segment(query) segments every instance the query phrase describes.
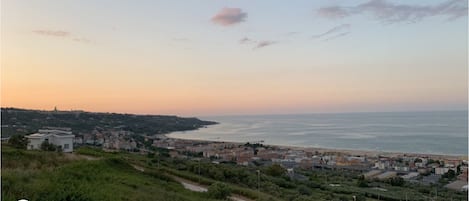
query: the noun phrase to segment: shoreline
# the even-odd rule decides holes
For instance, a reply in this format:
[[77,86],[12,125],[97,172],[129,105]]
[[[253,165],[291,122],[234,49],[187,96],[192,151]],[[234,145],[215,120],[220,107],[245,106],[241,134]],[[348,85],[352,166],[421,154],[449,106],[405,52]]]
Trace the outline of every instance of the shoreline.
[[[394,157],[403,156],[426,157],[436,159],[459,160],[468,160],[469,155],[459,155],[437,154],[420,153],[404,152],[385,151],[369,150],[348,149],[336,148],[314,147],[308,147],[289,145],[280,145],[261,143],[262,144],[271,147],[294,150],[299,150],[315,152],[323,153],[327,153],[344,154],[356,156],[372,156],[377,157],[375,156]],[[220,141],[216,140],[191,139],[185,138],[179,138],[168,136],[172,133],[167,133],[162,135],[169,139],[180,140],[197,142],[212,143],[230,143],[238,145],[243,145],[247,143],[247,142]]]

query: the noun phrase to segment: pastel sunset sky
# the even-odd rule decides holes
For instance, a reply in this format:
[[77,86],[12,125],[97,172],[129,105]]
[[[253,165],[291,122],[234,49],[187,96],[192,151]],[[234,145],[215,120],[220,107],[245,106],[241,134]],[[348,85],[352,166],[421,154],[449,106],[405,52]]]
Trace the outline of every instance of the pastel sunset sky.
[[467,110],[467,92],[468,78],[467,61],[467,0],[431,0],[419,1],[375,0],[351,1],[345,0],[299,1],[273,0],[266,1],[244,0],[195,0],[179,1],[141,0],[137,1],[123,0],[43,0],[39,1],[3,0],[1,4],[1,106],[51,110],[55,106],[63,110],[75,109],[93,111],[150,114],[173,114],[189,116],[243,114],[390,111],[443,110]]

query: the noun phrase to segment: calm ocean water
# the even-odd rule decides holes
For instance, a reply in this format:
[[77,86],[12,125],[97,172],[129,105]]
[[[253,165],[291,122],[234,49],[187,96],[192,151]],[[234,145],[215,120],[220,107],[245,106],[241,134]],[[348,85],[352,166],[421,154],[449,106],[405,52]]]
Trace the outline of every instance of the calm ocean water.
[[280,115],[238,116],[206,117],[201,119],[218,121],[219,125],[214,125],[194,131],[172,133],[168,136],[177,138],[240,142],[264,141],[265,144],[329,148],[387,151],[454,155],[467,155],[468,149],[468,124],[467,111],[439,111],[437,112],[402,112],[368,113],[320,114]]

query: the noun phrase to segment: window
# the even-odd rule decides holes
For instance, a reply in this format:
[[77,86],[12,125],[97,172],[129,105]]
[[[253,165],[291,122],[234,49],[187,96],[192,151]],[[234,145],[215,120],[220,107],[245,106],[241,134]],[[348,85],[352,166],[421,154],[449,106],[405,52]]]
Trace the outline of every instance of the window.
[[69,144],[64,144],[64,149],[69,149]]

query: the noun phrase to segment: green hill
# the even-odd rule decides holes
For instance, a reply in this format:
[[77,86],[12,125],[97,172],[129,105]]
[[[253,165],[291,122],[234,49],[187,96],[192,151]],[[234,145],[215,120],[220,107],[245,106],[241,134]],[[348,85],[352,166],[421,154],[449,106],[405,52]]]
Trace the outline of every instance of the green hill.
[[[121,151],[109,153],[96,148],[84,147],[77,149],[75,153],[61,153],[36,150],[32,151],[13,148],[8,144],[2,143],[1,151],[2,155],[1,181],[2,195],[2,200],[13,201],[23,198],[30,200],[48,200],[67,201],[71,200],[122,201],[132,201],[149,200],[162,201],[185,200],[189,201],[204,200],[223,200],[230,194],[235,197],[247,201],[257,200],[264,201],[323,201],[327,200],[338,201],[353,201],[353,196],[359,201],[365,201],[386,200],[390,201],[409,200],[427,200],[436,196],[434,192],[438,190],[438,200],[445,200],[449,198],[453,200],[467,200],[467,195],[462,192],[458,192],[445,189],[440,186],[421,186],[407,182],[397,185],[376,181],[360,184],[360,172],[329,170],[314,171],[308,170],[294,170],[304,178],[295,179],[291,178],[286,174],[284,169],[277,165],[263,166],[239,166],[235,164],[215,164],[206,159],[201,161],[184,158],[169,158],[169,150],[163,149],[155,149],[153,153],[145,155]],[[188,182],[199,187],[208,188],[209,192],[195,192],[186,189],[180,182]]]
[[94,200],[98,201],[135,200],[160,200],[164,201],[179,200],[195,201],[200,200],[210,200],[206,193],[191,192],[169,177],[162,173],[143,173],[133,168],[123,156],[114,155],[98,158],[87,158],[79,155],[63,154],[52,152],[31,151],[19,150],[3,145],[2,150],[2,200],[9,201],[15,201],[21,198],[25,198],[29,200],[59,201],[74,200],[81,201]]
[[129,114],[107,113],[102,113],[79,111],[51,111],[33,110],[13,108],[1,108],[1,133],[2,137],[7,137],[14,134],[26,134],[34,132],[41,128],[46,126],[53,127],[67,127],[71,128],[74,134],[83,133],[90,133],[95,129],[99,129],[103,130],[117,128],[122,130],[134,132],[139,135],[149,135],[169,133],[175,131],[181,131],[198,129],[207,125],[216,124],[216,122],[209,121],[205,121],[192,117],[184,117],[161,115],[141,115]]

